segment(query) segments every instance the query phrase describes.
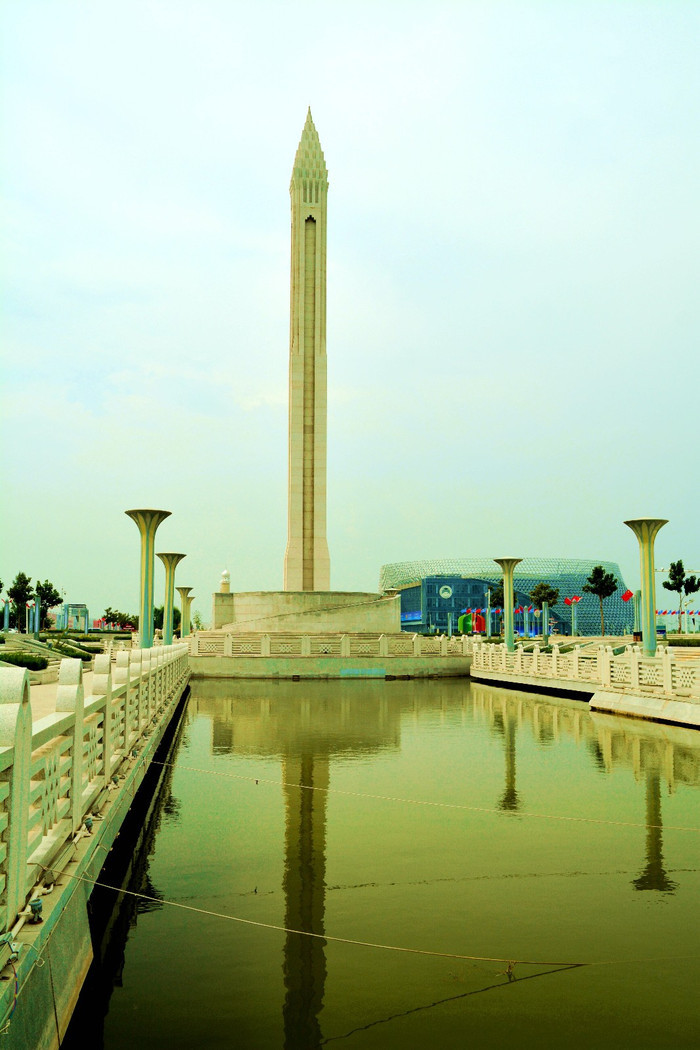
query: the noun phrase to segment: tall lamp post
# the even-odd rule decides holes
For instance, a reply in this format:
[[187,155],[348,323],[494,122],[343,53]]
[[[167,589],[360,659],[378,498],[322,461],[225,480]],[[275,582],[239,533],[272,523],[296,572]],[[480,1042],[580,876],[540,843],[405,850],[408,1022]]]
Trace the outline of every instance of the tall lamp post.
[[659,531],[669,519],[639,518],[623,522],[635,533],[639,543],[640,555],[642,647],[643,654],[648,657],[653,657],[656,652],[656,617],[654,559],[654,542]]
[[190,631],[190,606],[194,596],[188,597],[191,590],[191,586],[180,586],[176,588],[180,596],[181,608],[180,638],[182,639],[189,635]]
[[494,561],[501,567],[503,574],[504,618],[504,631],[506,648],[508,652],[513,652],[515,648],[514,640],[513,619],[514,594],[513,587],[513,575],[515,566],[521,562],[522,558],[495,558]]
[[186,555],[179,553],[159,553],[158,556],[164,564],[166,573],[163,624],[163,645],[172,645],[173,635],[174,584],[176,566]]
[[154,549],[155,535],[159,526],[171,513],[170,511],[147,509],[137,509],[124,512],[136,523],[141,539],[140,603],[139,608],[139,639],[141,648],[151,648],[153,644],[153,601],[154,579]]

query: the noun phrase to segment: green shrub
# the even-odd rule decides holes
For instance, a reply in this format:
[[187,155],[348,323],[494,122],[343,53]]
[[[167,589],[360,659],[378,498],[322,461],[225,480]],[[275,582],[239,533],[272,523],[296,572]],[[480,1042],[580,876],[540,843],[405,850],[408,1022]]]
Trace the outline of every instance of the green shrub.
[[4,634],[0,634],[0,644],[5,644],[5,638]]
[[44,670],[48,665],[48,660],[44,657],[35,654],[18,651],[11,651],[13,652],[4,653],[2,659],[3,663],[11,664],[33,670]]
[[673,647],[700,647],[700,635],[692,637],[684,637],[671,635],[667,637],[667,644]]
[[76,647],[63,643],[56,643],[54,646],[54,651],[66,657],[73,658],[77,658],[84,662],[89,662],[92,658],[92,654]]

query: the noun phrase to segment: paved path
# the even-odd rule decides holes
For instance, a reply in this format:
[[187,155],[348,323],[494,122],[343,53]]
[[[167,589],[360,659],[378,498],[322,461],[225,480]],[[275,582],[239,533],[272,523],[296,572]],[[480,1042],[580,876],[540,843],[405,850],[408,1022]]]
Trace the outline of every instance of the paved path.
[[[30,692],[30,698],[33,722],[55,712],[55,709],[58,681],[48,683],[31,685]],[[91,689],[93,672],[89,671],[83,674],[84,691],[86,696],[91,695]]]

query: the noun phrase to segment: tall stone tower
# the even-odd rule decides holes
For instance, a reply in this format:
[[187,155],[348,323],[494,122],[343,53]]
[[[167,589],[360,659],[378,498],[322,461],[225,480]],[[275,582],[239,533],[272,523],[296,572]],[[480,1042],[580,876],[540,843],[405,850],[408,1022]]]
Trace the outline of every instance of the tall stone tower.
[[290,315],[289,412],[288,524],[288,539],[285,557],[284,588],[288,591],[318,591],[330,589],[330,561],[326,535],[327,382],[326,375],[326,236],[328,179],[323,151],[309,110],[295,158],[290,186],[291,206],[291,292]]

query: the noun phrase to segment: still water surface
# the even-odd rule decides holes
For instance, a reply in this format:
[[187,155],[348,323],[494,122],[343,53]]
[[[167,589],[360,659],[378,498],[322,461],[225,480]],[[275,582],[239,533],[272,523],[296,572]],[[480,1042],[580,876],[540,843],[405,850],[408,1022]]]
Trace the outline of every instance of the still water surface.
[[[185,725],[129,887],[157,900],[122,899],[111,920],[112,937],[102,949],[103,963],[83,997],[66,1046],[105,1048],[312,1048],[331,1044],[350,1048],[475,1047],[695,1047],[699,1046],[700,733],[589,713],[586,704],[496,689],[462,680],[403,682],[194,682]],[[478,959],[395,952],[242,924],[220,916],[377,944]],[[176,902],[211,914],[177,908],[164,902]]]

